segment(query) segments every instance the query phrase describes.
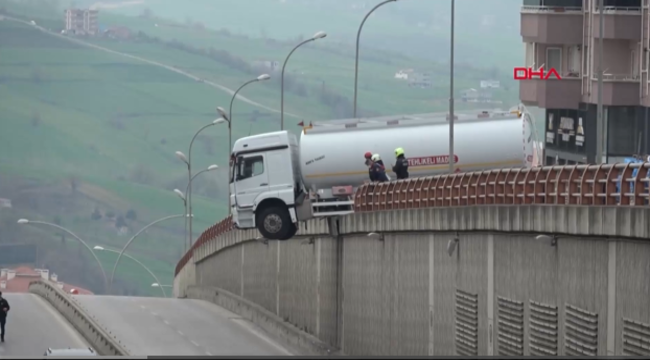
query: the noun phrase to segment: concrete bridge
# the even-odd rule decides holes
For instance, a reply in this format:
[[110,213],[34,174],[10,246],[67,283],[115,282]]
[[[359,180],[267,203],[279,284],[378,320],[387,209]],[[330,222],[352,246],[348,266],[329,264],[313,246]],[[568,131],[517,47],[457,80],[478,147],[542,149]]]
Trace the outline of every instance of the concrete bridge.
[[[284,242],[267,242],[254,230],[235,230],[229,218],[206,230],[177,265],[174,288],[175,299],[142,300],[100,296],[83,298],[59,294],[45,282],[33,283],[33,292],[47,298],[70,321],[78,321],[75,329],[87,339],[92,337],[105,354],[154,354],[181,349],[189,354],[214,353],[230,348],[227,340],[207,349],[197,346],[191,351],[191,340],[202,345],[231,332],[233,318],[247,323],[248,338],[231,347],[255,355],[263,353],[374,355],[534,355],[650,355],[650,210],[647,187],[650,164],[634,165],[572,166],[490,171],[424,178],[361,187],[355,198],[356,213],[349,216],[308,221],[295,238]],[[141,305],[160,315],[177,308],[175,318],[166,320],[193,340],[167,335],[145,337],[121,350],[119,345],[136,334],[149,331],[155,320],[134,317]]]

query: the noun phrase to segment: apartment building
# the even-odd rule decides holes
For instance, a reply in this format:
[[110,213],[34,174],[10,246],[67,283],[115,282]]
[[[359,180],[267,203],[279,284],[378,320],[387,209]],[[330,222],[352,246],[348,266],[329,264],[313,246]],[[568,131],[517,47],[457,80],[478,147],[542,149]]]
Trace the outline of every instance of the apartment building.
[[65,33],[82,34],[94,35],[98,33],[98,10],[86,9],[78,9],[73,8],[64,10],[65,16]]
[[[522,103],[545,109],[545,132],[544,136],[546,164],[595,163],[598,92],[598,68],[600,11],[597,0],[524,0],[521,12],[521,34],[525,47],[525,66],[533,69],[556,70],[562,78],[520,80],[519,96]],[[603,143],[604,161],[609,163],[621,162],[623,158],[639,153],[650,154],[648,116],[650,81],[648,74],[649,59],[650,19],[649,0],[604,0],[603,17],[603,80],[602,93],[604,132],[605,138]]]

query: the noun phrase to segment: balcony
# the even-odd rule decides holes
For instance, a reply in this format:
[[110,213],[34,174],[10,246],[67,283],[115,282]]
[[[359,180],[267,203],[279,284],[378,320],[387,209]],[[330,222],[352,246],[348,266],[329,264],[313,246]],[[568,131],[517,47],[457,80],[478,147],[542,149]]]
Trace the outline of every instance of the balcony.
[[521,9],[521,27],[520,32],[525,42],[532,42],[546,44],[550,43],[563,45],[582,44],[583,28],[583,12],[581,7],[561,7],[528,5],[524,5]]
[[[605,74],[603,77],[603,106],[639,106],[641,101],[640,96],[640,77],[629,74]],[[592,81],[591,93],[586,96],[585,102],[596,104],[598,103],[598,87],[597,74],[593,74],[591,81]]]
[[[604,7],[603,12],[603,39],[630,40],[641,40],[641,8],[627,7]],[[600,19],[599,10],[595,9],[596,14],[594,14],[592,26],[592,36],[599,39],[600,29]]]
[[519,86],[519,95],[520,99],[525,105],[538,107],[548,109],[578,109],[581,98],[581,79],[578,77],[570,77],[564,76],[561,80],[550,78],[546,80],[541,79],[521,80]]

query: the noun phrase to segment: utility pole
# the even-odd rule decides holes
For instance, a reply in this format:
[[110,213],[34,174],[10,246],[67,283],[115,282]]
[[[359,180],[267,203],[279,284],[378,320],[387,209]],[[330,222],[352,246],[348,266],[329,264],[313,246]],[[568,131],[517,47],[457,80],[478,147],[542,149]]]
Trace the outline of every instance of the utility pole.
[[603,7],[604,9],[603,0],[599,0],[599,33],[598,66],[598,96],[597,113],[596,154],[595,163],[600,165],[603,161],[604,135],[603,105],[602,100],[603,74]]
[[455,10],[455,0],[451,0],[451,21],[450,52],[450,85],[449,108],[449,173],[454,174],[454,164],[455,160],[454,151],[454,32]]

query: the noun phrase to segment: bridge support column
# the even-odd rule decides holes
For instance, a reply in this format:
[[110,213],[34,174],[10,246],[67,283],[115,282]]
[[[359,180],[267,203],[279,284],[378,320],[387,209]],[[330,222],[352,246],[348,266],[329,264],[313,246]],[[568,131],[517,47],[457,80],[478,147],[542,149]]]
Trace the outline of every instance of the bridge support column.
[[493,322],[494,316],[494,243],[494,235],[490,233],[487,237],[487,302],[487,356],[494,356],[494,326]]
[[608,243],[608,269],[607,290],[608,294],[607,303],[607,355],[611,356],[615,355],[616,331],[616,280],[617,240],[610,240]]
[[434,320],[435,298],[435,294],[434,289],[435,285],[434,276],[434,262],[435,252],[434,248],[435,240],[435,235],[430,233],[429,238],[429,268],[428,291],[429,315],[429,337],[428,356],[434,356],[435,352],[434,346],[435,340],[435,325]]

